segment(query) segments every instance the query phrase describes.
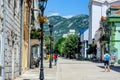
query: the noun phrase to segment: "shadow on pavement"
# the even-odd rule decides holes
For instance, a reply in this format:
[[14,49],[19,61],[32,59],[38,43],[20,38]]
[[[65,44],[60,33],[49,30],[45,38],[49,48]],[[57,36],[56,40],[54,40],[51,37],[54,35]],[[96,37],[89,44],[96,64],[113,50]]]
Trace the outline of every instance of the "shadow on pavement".
[[[110,69],[117,72],[120,72],[120,66],[110,66]],[[97,67],[104,68],[104,66],[103,66],[99,66]]]

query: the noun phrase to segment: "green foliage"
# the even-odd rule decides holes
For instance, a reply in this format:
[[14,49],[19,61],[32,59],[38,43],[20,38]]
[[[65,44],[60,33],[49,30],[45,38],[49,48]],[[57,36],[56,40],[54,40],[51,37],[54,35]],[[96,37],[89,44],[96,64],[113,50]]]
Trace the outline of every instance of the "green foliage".
[[41,30],[39,28],[37,29],[33,28],[31,31],[31,39],[40,39]]
[[62,51],[66,54],[73,54],[77,53],[78,43],[78,35],[74,34],[76,35],[69,35],[67,39],[65,41],[64,45],[64,49],[63,50],[65,51]]
[[55,50],[59,51],[62,55],[63,52],[63,48],[65,40],[65,38],[59,38],[55,45]]
[[45,35],[44,37],[46,48],[49,52],[50,46],[50,41],[49,36]]
[[57,43],[56,41],[55,49],[57,50],[62,54],[67,54],[72,55],[76,53],[77,53],[78,45],[78,35],[76,34],[72,35],[74,34],[70,35],[66,38],[62,38],[58,39]]
[[118,64],[120,64],[120,58],[118,61]]

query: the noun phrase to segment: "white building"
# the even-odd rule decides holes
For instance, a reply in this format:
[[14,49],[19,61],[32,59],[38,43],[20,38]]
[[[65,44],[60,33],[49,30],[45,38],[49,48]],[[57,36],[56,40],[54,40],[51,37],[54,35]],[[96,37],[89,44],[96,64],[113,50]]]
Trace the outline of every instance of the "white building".
[[100,24],[101,18],[102,16],[106,17],[106,12],[108,8],[109,8],[111,4],[120,4],[120,0],[90,0],[89,7],[90,18],[89,19],[89,39],[88,43],[91,44],[93,39],[95,39],[95,41],[97,45],[97,58],[101,58],[99,57],[102,56],[101,49],[99,41],[99,39],[101,35],[98,29],[100,28]]
[[89,33],[89,29],[85,30],[83,30],[83,31],[80,35],[80,42],[82,42],[82,50],[81,48],[82,57],[87,58],[87,54],[88,42]]
[[63,34],[62,37],[66,38],[68,36],[72,34],[75,34],[75,30],[74,29],[70,29],[68,33],[67,34]]
[[75,30],[74,29],[70,29],[68,35],[75,34]]
[[100,21],[102,16],[106,16],[106,11],[110,6],[111,4],[115,3],[116,4],[120,4],[120,0],[90,0],[89,7],[89,11],[90,17],[89,22],[90,20],[89,25],[89,29],[90,27],[89,32],[89,44],[93,43],[92,42],[93,37],[94,39],[95,32],[99,29],[100,25]]
[[67,34],[63,34],[62,37],[65,38],[69,35]]

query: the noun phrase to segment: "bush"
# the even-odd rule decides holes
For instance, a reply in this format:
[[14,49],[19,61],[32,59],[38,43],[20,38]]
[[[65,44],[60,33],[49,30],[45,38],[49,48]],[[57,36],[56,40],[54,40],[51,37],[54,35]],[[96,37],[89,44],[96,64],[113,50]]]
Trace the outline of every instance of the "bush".
[[120,64],[120,58],[118,61],[118,64]]

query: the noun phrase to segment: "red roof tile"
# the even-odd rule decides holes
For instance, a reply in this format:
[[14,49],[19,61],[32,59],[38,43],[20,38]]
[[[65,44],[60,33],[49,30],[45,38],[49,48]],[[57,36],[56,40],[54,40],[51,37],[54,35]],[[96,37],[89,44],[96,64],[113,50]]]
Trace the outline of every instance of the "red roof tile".
[[119,14],[120,16],[120,10],[118,10],[114,13],[117,14]]
[[120,8],[120,4],[111,4],[111,6],[109,7],[114,8]]

